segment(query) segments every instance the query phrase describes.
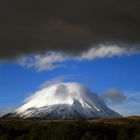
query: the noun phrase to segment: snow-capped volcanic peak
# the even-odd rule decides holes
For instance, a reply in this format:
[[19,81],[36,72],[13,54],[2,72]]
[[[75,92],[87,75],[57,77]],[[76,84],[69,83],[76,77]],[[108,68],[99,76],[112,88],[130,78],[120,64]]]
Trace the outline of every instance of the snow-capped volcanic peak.
[[111,110],[107,107],[106,106],[103,100],[96,94],[92,92],[87,88],[85,86],[78,83],[70,82],[64,82],[60,83],[56,83],[48,86],[36,92],[31,96],[26,99],[26,103],[17,109],[9,115],[7,117],[34,118],[55,119],[85,119],[99,117],[99,118],[114,117],[119,117],[121,116],[117,113]]
[[[35,94],[31,96],[26,99],[27,103],[24,104],[24,105],[17,109],[18,112],[22,112],[30,108],[38,108],[46,106],[54,105],[59,104],[67,104],[71,105],[73,104],[75,100],[77,100],[82,104],[83,108],[87,101],[91,102],[91,97],[95,96],[97,101],[97,95],[94,95],[96,94],[90,92],[87,88],[82,85],[78,83],[56,83],[58,84],[51,85],[41,90],[36,92]],[[103,103],[102,101],[99,102]]]

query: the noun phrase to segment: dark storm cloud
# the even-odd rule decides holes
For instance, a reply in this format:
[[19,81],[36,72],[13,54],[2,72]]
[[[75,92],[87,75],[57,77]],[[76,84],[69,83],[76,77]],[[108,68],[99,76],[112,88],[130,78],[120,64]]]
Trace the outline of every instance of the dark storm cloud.
[[71,52],[75,52],[93,44],[113,41],[116,43],[139,44],[140,40],[140,0],[76,0],[15,0],[0,0],[0,59],[6,59],[10,58],[24,54],[33,53],[37,53],[49,50],[62,50]]

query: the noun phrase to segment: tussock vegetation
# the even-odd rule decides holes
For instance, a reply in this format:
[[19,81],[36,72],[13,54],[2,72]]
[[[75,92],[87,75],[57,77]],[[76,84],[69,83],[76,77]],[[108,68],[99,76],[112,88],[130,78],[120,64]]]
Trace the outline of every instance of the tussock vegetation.
[[62,121],[50,121],[42,120],[38,121],[26,120],[0,120],[0,140],[140,140],[140,118],[134,117],[130,118],[114,119],[98,119],[86,121],[72,121],[68,120]]

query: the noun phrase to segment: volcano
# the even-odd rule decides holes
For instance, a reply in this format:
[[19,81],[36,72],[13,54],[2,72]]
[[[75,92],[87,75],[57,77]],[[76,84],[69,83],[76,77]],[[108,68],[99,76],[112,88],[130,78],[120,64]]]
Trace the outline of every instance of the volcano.
[[81,84],[72,82],[63,82],[61,83],[57,83],[50,85],[49,85],[42,89],[34,93],[34,94],[27,98],[25,104],[24,104],[20,107],[16,109],[12,112],[2,117],[5,118],[11,118],[16,119],[14,118],[29,119],[36,119],[57,120],[79,120],[83,119],[104,118],[108,118],[121,117],[121,115],[114,111],[108,108],[104,102],[99,96],[88,89],[88,88]]

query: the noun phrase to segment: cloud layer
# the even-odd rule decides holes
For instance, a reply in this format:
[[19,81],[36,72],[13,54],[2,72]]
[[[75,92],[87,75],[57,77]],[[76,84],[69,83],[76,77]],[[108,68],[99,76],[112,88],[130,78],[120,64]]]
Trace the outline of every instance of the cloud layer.
[[122,91],[116,88],[109,88],[111,89],[107,89],[104,93],[100,95],[107,105],[112,109],[118,112],[124,116],[135,116],[140,115],[140,109],[139,111],[140,105],[140,94],[138,93],[132,92]]
[[47,70],[51,70],[62,67],[65,67],[65,64],[63,64],[67,61],[71,61],[69,60],[81,62],[82,61],[91,61],[98,58],[111,57],[116,56],[129,55],[127,56],[135,54],[139,52],[136,48],[128,48],[123,47],[123,48],[119,46],[115,45],[98,45],[97,47],[93,47],[84,51],[81,52],[76,55],[72,55],[62,52],[54,51],[48,52],[45,54],[41,54],[29,56],[20,57],[18,61],[19,64],[26,67],[30,68],[34,68],[38,70],[39,71]]
[[[61,0],[54,0],[50,1],[42,0],[5,0],[0,0],[0,59],[8,59],[14,58],[21,55],[44,52],[45,51],[55,50],[59,51],[78,52],[92,45],[107,42],[114,42],[117,44],[121,43],[134,44],[140,44],[140,11],[139,4],[140,6],[140,1],[136,0],[117,0],[119,1],[111,0],[105,0],[107,1],[99,0],[67,0],[69,1]],[[128,48],[133,48],[133,46],[129,45]],[[121,47],[123,48],[123,44]]]
[[111,89],[106,90],[104,94],[102,96],[105,101],[108,102],[108,101],[114,103],[118,103],[116,104],[120,103],[119,104],[124,102],[126,99],[126,98],[125,94],[121,91],[115,88],[111,88]]
[[140,108],[139,110],[140,106],[140,101],[139,103],[140,99],[140,93],[130,92],[124,92],[123,95],[127,98],[120,104],[121,103],[117,103],[113,104],[115,103],[109,103],[108,101],[108,106],[112,109],[116,110],[116,111],[125,116],[139,116],[140,114]]

